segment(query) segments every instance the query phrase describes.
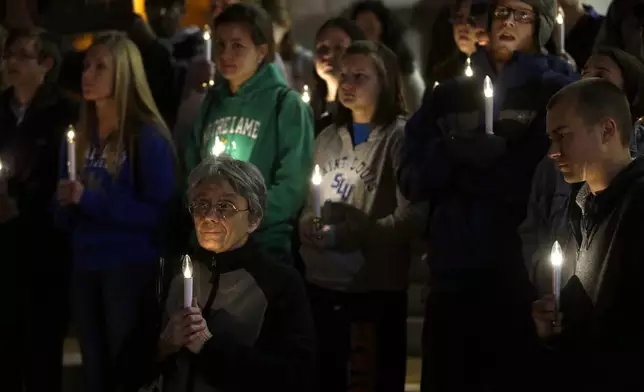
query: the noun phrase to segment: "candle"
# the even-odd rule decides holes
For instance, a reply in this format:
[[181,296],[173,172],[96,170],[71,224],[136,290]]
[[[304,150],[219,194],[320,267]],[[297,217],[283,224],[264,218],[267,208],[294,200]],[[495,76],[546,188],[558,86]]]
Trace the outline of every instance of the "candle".
[[556,18],[556,22],[558,26],[559,37],[560,53],[565,53],[565,28],[563,12],[560,8],[559,10]]
[[308,85],[304,85],[303,88],[302,97],[302,101],[308,104],[309,103],[311,98],[310,97],[309,89]]
[[[212,63],[212,36],[210,28],[207,24],[206,26],[205,24],[203,32],[203,37],[205,48],[205,57],[209,64]],[[208,82],[203,84],[204,88],[208,86],[214,86],[214,80],[211,74]]]
[[484,82],[484,88],[483,90],[485,98],[485,130],[486,134],[491,135],[493,134],[493,119],[494,111],[493,86],[490,78],[486,75]]
[[0,164],[0,195],[6,195],[8,192],[7,186],[7,182],[5,180],[4,172],[5,168],[2,163],[1,161]]
[[464,73],[466,77],[472,77],[474,73],[473,74],[473,70],[471,66],[471,61],[470,57],[467,57],[466,62],[466,66],[465,71]]
[[184,279],[184,308],[192,307],[193,291],[193,268],[190,257],[184,254],[182,262],[182,268]]
[[434,90],[439,84],[439,82],[437,81],[436,80],[433,86]]
[[552,247],[551,254],[551,262],[553,269],[553,292],[556,299],[557,307],[559,306],[561,286],[561,272],[563,261],[563,254],[562,249],[558,241],[555,241]]
[[321,218],[321,205],[320,186],[322,179],[321,171],[319,165],[316,164],[315,166],[313,175],[311,181],[313,185],[313,189],[314,193],[313,197],[314,201],[314,209],[315,217]]
[[216,156],[217,157],[218,156],[225,151],[225,143],[223,143],[216,135],[214,144],[211,151],[212,155]]
[[68,157],[67,155],[68,176],[69,180],[74,181],[76,180],[76,162],[75,139],[75,133],[73,125],[69,125],[67,135],[67,147],[68,147],[67,151]]

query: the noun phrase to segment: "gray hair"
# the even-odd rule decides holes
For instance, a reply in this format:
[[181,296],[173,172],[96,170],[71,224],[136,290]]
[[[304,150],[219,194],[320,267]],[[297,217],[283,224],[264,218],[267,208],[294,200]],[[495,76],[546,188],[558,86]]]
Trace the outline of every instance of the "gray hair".
[[254,219],[259,220],[263,218],[265,212],[267,200],[267,189],[262,174],[256,166],[250,163],[235,159],[227,155],[221,155],[217,157],[213,156],[206,157],[197,167],[193,169],[188,178],[188,187],[187,194],[189,203],[193,203],[197,188],[205,184],[220,184],[226,182],[230,184],[234,191],[247,200],[248,203],[249,213]]

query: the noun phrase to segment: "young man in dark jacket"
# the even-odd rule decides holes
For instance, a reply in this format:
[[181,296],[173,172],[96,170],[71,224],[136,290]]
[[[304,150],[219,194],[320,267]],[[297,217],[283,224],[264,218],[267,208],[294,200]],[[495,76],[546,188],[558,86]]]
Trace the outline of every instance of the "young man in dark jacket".
[[7,277],[0,294],[5,310],[14,321],[2,323],[1,336],[5,336],[6,350],[1,350],[7,358],[12,358],[3,369],[8,375],[0,376],[9,390],[22,390],[23,382],[27,391],[61,391],[61,386],[63,340],[66,332],[68,310],[69,260],[67,239],[54,228],[52,210],[53,197],[57,182],[58,155],[67,125],[76,122],[77,106],[61,95],[54,85],[61,57],[56,46],[43,31],[15,30],[9,32],[3,56],[3,74],[9,88],[0,95],[0,160],[2,167],[0,174],[0,249],[2,249],[3,275]]
[[[423,391],[501,389],[509,380],[508,375],[521,371],[521,342],[529,339],[532,326],[528,315],[533,292],[523,265],[517,228],[524,217],[534,168],[547,151],[548,142],[545,131],[545,107],[551,95],[571,80],[550,69],[548,58],[539,53],[552,32],[556,9],[554,0],[501,0],[491,5],[490,45],[472,56],[474,78],[461,77],[439,85],[427,98],[423,106],[408,123],[399,180],[404,196],[413,201],[428,201],[432,209],[429,228],[428,262],[431,270],[430,291],[427,301],[424,337]],[[494,84],[493,135],[486,135],[483,87],[486,74]]]
[[568,183],[575,184],[569,207],[569,216],[576,249],[576,259],[562,261],[571,265],[575,273],[567,282],[563,281],[558,318],[555,295],[548,295],[533,304],[533,316],[539,336],[549,345],[543,363],[549,363],[552,369],[561,369],[556,384],[566,390],[603,391],[628,391],[643,390],[644,385],[639,358],[644,354],[644,284],[644,259],[641,248],[644,222],[644,158],[632,159],[629,147],[632,134],[632,124],[628,101],[619,88],[607,81],[599,79],[585,79],[566,87],[553,97],[548,105],[547,123],[548,133],[552,141],[549,153]]

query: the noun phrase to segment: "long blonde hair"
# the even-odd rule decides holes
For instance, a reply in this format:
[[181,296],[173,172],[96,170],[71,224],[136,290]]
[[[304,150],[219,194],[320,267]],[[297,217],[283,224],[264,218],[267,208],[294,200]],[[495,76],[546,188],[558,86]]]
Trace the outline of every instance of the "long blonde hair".
[[[114,85],[112,97],[116,103],[117,121],[117,128],[106,138],[104,147],[107,169],[115,179],[118,174],[121,166],[123,151],[130,162],[134,162],[135,148],[135,140],[144,125],[152,125],[157,132],[172,146],[176,162],[176,152],[171,134],[157,108],[148,84],[140,52],[134,43],[122,33],[116,32],[105,32],[96,37],[90,49],[97,46],[105,46],[112,55],[114,63]],[[95,102],[82,100],[79,122],[77,126],[77,144],[76,153],[80,168],[84,168],[85,164],[86,154],[90,145],[91,133],[97,131],[98,124]]]

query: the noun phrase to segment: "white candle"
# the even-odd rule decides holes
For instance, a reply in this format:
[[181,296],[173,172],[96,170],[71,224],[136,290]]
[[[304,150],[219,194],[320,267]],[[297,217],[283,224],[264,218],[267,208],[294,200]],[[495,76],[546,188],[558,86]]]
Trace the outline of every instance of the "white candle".
[[565,53],[565,36],[566,30],[565,32],[564,16],[562,10],[560,9],[557,15],[556,20],[556,21],[558,28],[559,35],[560,53]]
[[315,217],[321,218],[321,204],[320,185],[322,181],[322,177],[320,167],[316,163],[311,181],[313,185],[313,201]]
[[485,130],[486,134],[491,135],[494,133],[493,130],[494,102],[493,86],[489,76],[486,76],[484,80],[484,88],[483,90],[485,98]]
[[193,291],[193,268],[190,257],[187,255],[183,255],[182,268],[184,279],[184,308],[192,307]]
[[555,241],[552,247],[551,254],[551,262],[553,269],[553,292],[556,298],[557,308],[559,305],[560,300],[561,282],[561,273],[563,261],[563,254],[562,249],[558,241]]
[[309,103],[311,98],[310,97],[309,89],[308,85],[304,85],[303,88],[302,97],[302,101],[308,104]]
[[211,154],[217,157],[218,156],[225,151],[225,143],[223,143],[216,135],[214,144],[211,151]]
[[473,74],[473,70],[471,66],[471,61],[470,57],[467,57],[466,62],[466,66],[465,71],[464,73],[466,77],[472,77],[474,73]]
[[68,126],[67,139],[67,148],[68,146],[67,155],[68,177],[70,181],[75,181],[77,172],[76,167],[76,161],[75,138],[75,133],[74,129],[72,125]]
[[[205,56],[208,62],[212,64],[212,34],[209,26],[205,24],[203,32],[203,37],[205,48]],[[208,83],[209,86],[214,86],[214,80],[211,74]],[[205,82],[203,87],[207,87],[205,84]]]

